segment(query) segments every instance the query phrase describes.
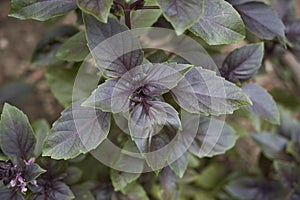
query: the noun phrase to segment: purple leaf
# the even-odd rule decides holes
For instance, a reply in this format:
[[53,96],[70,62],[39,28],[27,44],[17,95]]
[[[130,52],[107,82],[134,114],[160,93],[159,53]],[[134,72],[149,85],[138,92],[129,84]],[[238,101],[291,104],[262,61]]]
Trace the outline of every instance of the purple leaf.
[[222,67],[220,70],[221,75],[228,80],[232,82],[244,81],[248,79],[249,79],[256,74],[260,66],[261,66],[264,53],[264,48],[263,43],[257,43],[259,44],[255,44],[247,45],[241,48],[235,50],[229,54],[223,63]]
[[242,87],[242,88],[244,92],[248,95],[251,100],[253,104],[252,106],[247,106],[247,109],[253,113],[271,122],[272,123],[279,124],[280,119],[279,114],[279,112],[275,102],[270,94],[263,88],[258,85],[254,84],[247,84]]

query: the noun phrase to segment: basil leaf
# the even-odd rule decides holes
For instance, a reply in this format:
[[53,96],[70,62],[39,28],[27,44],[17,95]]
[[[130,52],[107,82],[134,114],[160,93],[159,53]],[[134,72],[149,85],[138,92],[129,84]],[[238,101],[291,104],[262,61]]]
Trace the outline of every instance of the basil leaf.
[[251,78],[252,77],[256,74],[262,63],[264,52],[264,48],[263,43],[260,43],[256,44],[251,44],[235,50],[228,55],[223,63],[222,67],[220,70],[221,75],[227,79],[225,80],[228,80],[232,82],[244,81]]
[[80,9],[81,9],[85,12],[86,12],[92,15],[102,22],[105,23],[107,23],[108,18],[110,11],[111,8],[113,4],[113,0],[77,0],[77,3]]
[[95,109],[80,106],[81,102],[76,102],[71,106],[64,111],[63,112],[61,117],[54,123],[45,143],[44,147],[43,156],[50,156],[55,159],[68,159],[73,158],[82,153],[86,153],[91,150],[96,148],[107,136],[110,128],[110,113],[105,113],[99,110],[93,110]]
[[192,26],[191,31],[198,36],[204,39],[209,45],[213,45],[228,44],[235,43],[245,38],[245,27],[243,22],[237,11],[227,2],[223,0],[205,0],[204,3],[204,14],[197,23]]
[[10,105],[6,103],[4,106],[1,117],[0,126],[0,137],[1,147],[4,154],[12,158],[17,157],[15,158],[20,158],[23,160],[28,160],[33,152],[35,147],[36,141],[31,127],[27,117],[24,113],[15,107]]

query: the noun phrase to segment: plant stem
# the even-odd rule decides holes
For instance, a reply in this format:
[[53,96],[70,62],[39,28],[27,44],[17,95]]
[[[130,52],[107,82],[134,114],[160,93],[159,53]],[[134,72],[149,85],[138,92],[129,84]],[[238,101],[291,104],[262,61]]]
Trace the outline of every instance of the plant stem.
[[160,7],[158,6],[142,6],[144,7],[136,8],[136,10],[140,10],[151,9],[160,9]]
[[139,5],[145,1],[143,0],[138,0],[134,2],[135,3],[130,4],[129,8],[132,9],[134,9]]
[[131,29],[131,20],[130,16],[131,17],[130,15],[131,11],[130,6],[132,5],[126,4],[125,3],[123,10],[124,8],[124,13],[125,23],[128,28]]

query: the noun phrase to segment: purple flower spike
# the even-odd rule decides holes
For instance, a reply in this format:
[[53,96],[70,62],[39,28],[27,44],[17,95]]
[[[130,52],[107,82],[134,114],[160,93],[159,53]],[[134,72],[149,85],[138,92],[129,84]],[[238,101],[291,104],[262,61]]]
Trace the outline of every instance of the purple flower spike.
[[34,163],[35,162],[35,158],[33,157],[28,160],[29,161],[24,160],[25,165],[28,166]]

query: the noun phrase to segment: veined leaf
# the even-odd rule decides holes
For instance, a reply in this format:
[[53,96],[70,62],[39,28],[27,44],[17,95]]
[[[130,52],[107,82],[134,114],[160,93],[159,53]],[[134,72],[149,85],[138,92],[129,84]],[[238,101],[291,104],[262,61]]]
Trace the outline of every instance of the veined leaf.
[[2,112],[0,124],[0,141],[2,150],[4,154],[12,158],[20,158],[23,160],[28,160],[33,152],[35,147],[36,141],[31,127],[27,117],[24,113],[15,107],[8,104],[5,104]]
[[88,13],[94,16],[99,20],[104,23],[107,23],[107,21],[110,11],[111,7],[113,4],[113,0],[77,0],[77,3],[80,9],[84,10],[83,11]]
[[208,115],[211,114],[211,115],[230,114],[237,109],[243,106],[251,105],[251,101],[247,96],[240,88],[221,77],[217,76],[215,72],[197,67],[192,69],[186,74],[185,78],[180,81],[176,87],[172,89],[173,95],[181,107],[191,113],[200,113]]
[[160,5],[164,15],[167,19],[167,20],[171,22],[176,31],[178,35],[182,34],[185,30],[189,28],[200,19],[200,18],[203,13],[203,1],[201,0],[158,0],[159,5]]
[[63,15],[70,11],[75,9],[77,7],[75,2],[72,0],[12,0],[11,3],[11,8],[9,14],[9,16],[21,19],[33,19],[37,20],[44,21],[57,16]]
[[228,44],[235,43],[245,38],[245,29],[244,24],[241,18],[236,10],[227,2],[223,0],[204,0],[204,13],[202,17],[201,15],[200,21],[193,25],[191,29],[192,32],[197,35],[204,39],[208,44],[213,45]]
[[[131,69],[143,63],[143,53],[140,46],[138,39],[134,37],[128,29],[128,28],[120,24],[117,20],[113,18],[109,18],[108,23],[104,24],[98,21],[97,19],[90,15],[84,14],[84,21],[86,28],[86,33],[89,47],[99,69],[105,75],[109,77],[119,77],[121,76]],[[118,36],[113,36],[119,33],[124,33]]]
[[157,96],[163,94],[167,92],[176,86],[179,81],[183,78],[185,73],[191,69],[191,65],[178,64],[172,63],[161,63],[153,64],[149,63],[138,66],[126,73],[119,79],[111,79],[100,85],[92,94],[82,105],[93,107],[101,109],[105,111],[111,111],[117,113],[128,110],[132,101],[134,102],[139,101],[140,95],[139,93],[150,97]]
[[259,37],[264,39],[271,40],[275,37],[280,37],[278,38],[285,39],[285,35],[284,31],[285,29],[284,25],[276,13],[271,8],[271,7],[259,2],[253,2],[242,4],[240,4],[239,0],[229,0],[229,1],[239,13],[241,16],[247,28],[248,28],[253,32]]
[[73,158],[82,153],[86,153],[91,150],[96,148],[107,136],[110,128],[110,113],[106,113],[101,111],[86,107],[80,106],[82,102],[77,102],[73,104],[63,112],[61,117],[54,123],[45,143],[43,155],[46,156],[50,156],[54,159],[68,159]]
[[263,43],[259,43],[257,44],[251,44],[235,50],[228,55],[223,63],[222,67],[220,70],[221,75],[231,82],[244,81],[248,79],[249,79],[256,74],[262,63],[264,52],[264,48]]

